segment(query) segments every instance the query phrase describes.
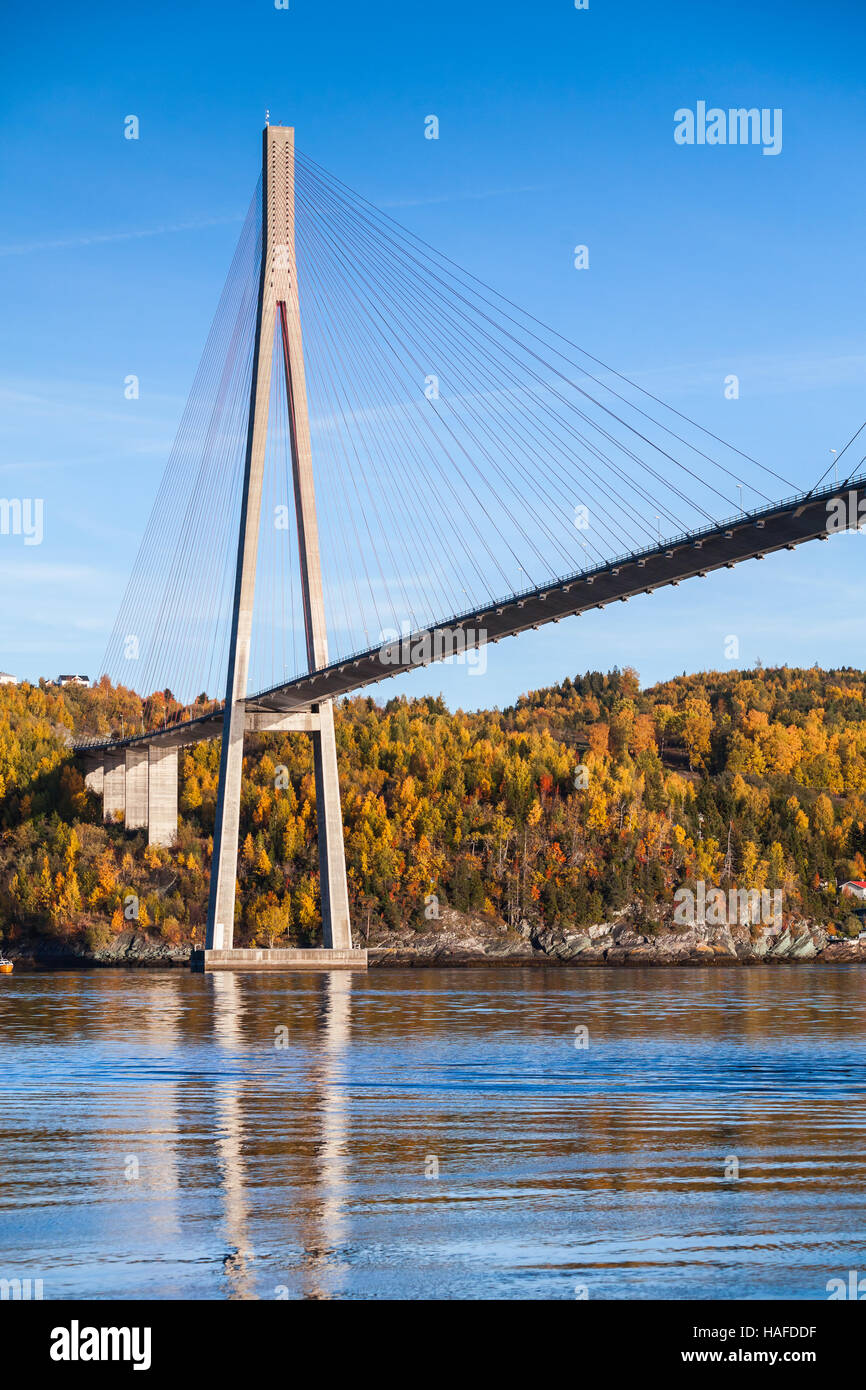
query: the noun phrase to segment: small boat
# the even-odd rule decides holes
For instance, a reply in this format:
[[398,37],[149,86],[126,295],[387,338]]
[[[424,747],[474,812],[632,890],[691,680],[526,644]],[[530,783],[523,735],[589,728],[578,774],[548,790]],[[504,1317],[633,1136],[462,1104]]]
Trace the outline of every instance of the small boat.
[[13,972],[13,962],[0,954],[0,974],[9,975]]

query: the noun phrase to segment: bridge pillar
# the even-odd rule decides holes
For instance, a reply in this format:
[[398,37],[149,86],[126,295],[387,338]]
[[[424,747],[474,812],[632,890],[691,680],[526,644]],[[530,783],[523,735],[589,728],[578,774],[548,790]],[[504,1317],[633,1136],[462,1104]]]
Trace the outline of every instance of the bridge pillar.
[[106,822],[114,822],[125,814],[125,778],[126,770],[125,755],[123,751],[115,752],[108,750],[105,755],[103,785],[103,817]]
[[262,486],[265,456],[276,309],[276,285],[283,294],[289,273],[283,252],[289,237],[287,200],[278,196],[277,184],[285,185],[285,167],[290,153],[293,159],[292,132],[280,127],[267,127],[263,133],[262,242],[256,330],[248,420],[247,440],[222,741],[220,775],[215,824],[206,938],[206,949],[231,949],[233,941],[239,822],[247,684],[253,612]]
[[148,823],[148,747],[133,746],[126,749],[125,760],[125,824],[127,831],[145,828]]
[[347,950],[352,948],[341,804],[332,701],[319,704],[320,728],[312,734],[316,788],[318,849],[320,869],[320,891],[324,947]]
[[86,788],[101,797],[104,792],[104,765],[101,761],[98,765],[91,767],[85,774],[84,780]]
[[149,845],[170,846],[177,837],[178,777],[178,748],[151,745],[149,749],[147,819]]
[[[263,131],[263,241],[235,589],[206,940],[207,950],[230,950],[233,942],[240,804],[248,669],[275,328],[278,321],[282,343],[308,664],[310,672],[327,665],[327,647],[295,254],[294,129],[272,126]],[[313,731],[323,934],[325,948],[351,949],[351,938],[341,810],[332,705],[326,702],[319,706],[319,727]]]

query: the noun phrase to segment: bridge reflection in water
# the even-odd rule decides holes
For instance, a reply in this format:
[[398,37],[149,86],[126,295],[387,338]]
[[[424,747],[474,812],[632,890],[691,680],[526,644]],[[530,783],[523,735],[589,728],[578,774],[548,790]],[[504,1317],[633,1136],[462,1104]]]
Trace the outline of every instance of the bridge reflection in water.
[[[574,1298],[576,1283],[587,1284],[591,1298],[825,1298],[827,1280],[866,1263],[866,1113],[861,1046],[866,980],[855,968],[805,965],[724,970],[571,968],[373,971],[368,974],[249,975],[114,970],[14,976],[4,987],[0,1029],[5,1078],[0,1123],[0,1275],[43,1278],[46,1298]],[[574,1048],[576,1025],[588,1028],[589,1047]],[[127,1178],[127,1157],[138,1157],[138,1177]],[[275,1048],[276,1030],[286,1028],[287,1047]],[[725,1176],[735,1155],[739,1176]]]
[[[292,1106],[303,1113],[302,1128],[316,1137],[307,1146],[304,1177],[295,1202],[284,1212],[290,1225],[296,1228],[300,1285],[275,1283],[273,1297],[292,1297],[299,1291],[307,1298],[327,1299],[341,1294],[349,1268],[342,1252],[347,1238],[345,1205],[348,1182],[347,1136],[348,1132],[347,1055],[350,1042],[352,973],[335,970],[312,977],[321,997],[314,1014],[317,1042],[304,1074],[304,1085],[291,1089]],[[207,977],[213,993],[213,1040],[228,1060],[228,1073],[217,1078],[214,1088],[214,1121],[227,1252],[223,1262],[229,1297],[244,1299],[267,1295],[257,1284],[254,1247],[250,1233],[250,1203],[255,1203],[244,1158],[247,1136],[244,1100],[251,1086],[247,1072],[239,1073],[233,1065],[244,1047],[244,1018],[246,1006],[242,981],[234,972],[220,972]]]

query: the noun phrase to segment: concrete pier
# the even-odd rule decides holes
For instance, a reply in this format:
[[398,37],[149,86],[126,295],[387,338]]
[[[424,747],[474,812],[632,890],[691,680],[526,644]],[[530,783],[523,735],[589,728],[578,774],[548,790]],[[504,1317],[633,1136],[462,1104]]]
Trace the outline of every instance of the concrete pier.
[[284,182],[289,143],[280,127],[267,127],[263,134],[262,247],[246,453],[223,727],[220,773],[214,833],[206,941],[208,946],[231,946],[233,937],[248,668],[252,627],[261,504],[270,399],[270,389],[276,310],[275,286],[285,293],[289,272],[284,253],[289,237],[286,199],[276,196],[276,185]]
[[125,825],[127,830],[145,829],[148,824],[148,751],[146,747],[135,746],[126,748],[125,761]]
[[320,873],[320,890],[324,947],[345,950],[352,946],[340,791],[332,703],[328,700],[319,706],[320,729],[312,734],[317,802],[317,826]]
[[[231,952],[233,942],[244,735],[247,724],[247,686],[271,384],[275,326],[280,331],[289,431],[308,669],[311,673],[328,665],[328,653],[295,250],[295,168],[294,129],[269,125],[263,133],[263,229],[256,331],[228,669],[206,935],[206,953],[220,952],[220,963],[205,968],[245,968],[246,954]],[[309,968],[329,968],[351,948],[351,931],[333,714],[330,700],[309,711],[314,750],[324,957],[333,963]],[[264,953],[276,961],[278,953]]]
[[101,761],[98,765],[90,767],[89,771],[86,771],[84,779],[86,788],[97,795],[102,797],[104,789],[104,766]]
[[306,970],[311,971],[348,970],[367,970],[367,949],[329,949],[325,948],[299,949],[236,948],[232,949],[198,949],[191,953],[190,965],[192,970],[199,973],[217,970],[231,970],[244,969],[266,971]]
[[152,845],[170,846],[177,837],[178,799],[178,747],[153,744],[148,749],[147,823],[148,831],[148,843]]
[[168,846],[176,840],[178,813],[178,746],[161,739],[154,743],[140,743],[118,750],[107,749],[98,753],[99,763],[93,763],[97,754],[90,754],[86,763],[85,785],[103,798],[103,820],[113,824],[122,818],[126,829],[131,831],[147,828],[149,844]]
[[[295,243],[295,152],[293,127],[266,126],[262,143],[262,226],[256,319],[225,700],[222,709],[211,709],[178,725],[122,737],[100,746],[92,739],[86,755],[92,764],[104,751],[102,785],[105,820],[114,822],[121,814],[129,831],[147,827],[149,845],[169,846],[177,839],[178,747],[206,737],[222,736],[205,948],[195,954],[194,969],[367,969],[367,951],[353,951],[332,698],[296,702],[291,709],[254,706],[247,691],[265,464],[275,349],[281,354],[290,449],[307,662],[309,675],[327,670],[329,660]],[[303,730],[313,738],[323,947],[315,950],[233,950],[233,942],[245,731]]]
[[116,753],[109,750],[105,753],[103,784],[103,819],[108,822],[114,822],[125,815],[125,791],[126,769],[125,753],[121,751]]

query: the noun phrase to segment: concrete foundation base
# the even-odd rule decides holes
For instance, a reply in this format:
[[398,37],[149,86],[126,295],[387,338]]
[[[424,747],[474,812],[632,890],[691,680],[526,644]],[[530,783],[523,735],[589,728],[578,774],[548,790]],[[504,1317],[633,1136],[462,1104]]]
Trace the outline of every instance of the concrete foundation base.
[[267,971],[284,971],[301,970],[324,971],[337,969],[366,970],[368,966],[367,949],[333,949],[321,948],[301,949],[234,948],[230,949],[198,949],[191,952],[190,967],[195,973],[213,970],[240,969]]

